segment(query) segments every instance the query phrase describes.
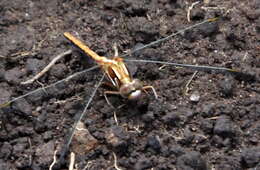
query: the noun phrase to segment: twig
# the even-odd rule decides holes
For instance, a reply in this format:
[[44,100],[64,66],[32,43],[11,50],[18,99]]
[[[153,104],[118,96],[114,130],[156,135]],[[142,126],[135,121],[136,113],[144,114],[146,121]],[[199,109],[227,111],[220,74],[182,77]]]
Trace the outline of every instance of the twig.
[[32,152],[33,154],[32,148],[31,139],[30,138],[26,138],[28,139],[30,153],[31,153],[29,157],[29,165],[32,165]]
[[113,152],[114,162],[114,166],[116,170],[122,170],[122,169],[118,167],[117,162],[117,158],[115,153],[113,151],[112,154]]
[[205,4],[209,4],[210,2],[210,0],[203,0],[204,5]]
[[243,63],[247,58],[248,56],[248,52],[246,50],[244,57],[242,59]]
[[89,169],[93,163],[92,161],[88,161],[86,166],[85,166],[83,170]]
[[70,158],[69,170],[73,170],[74,169],[75,159],[75,154],[76,153],[72,152],[71,151]]
[[140,134],[142,132],[138,129],[140,128],[138,124],[137,126],[133,126],[133,128],[134,128],[136,132]]
[[53,157],[53,161],[50,166],[49,169],[49,170],[53,170],[52,169],[56,162],[56,158],[57,150],[55,150],[54,153]]
[[158,70],[161,70],[165,68],[166,66],[167,65],[163,65],[161,66],[160,66]]
[[1,58],[5,59],[8,58],[2,55],[0,55],[0,59]]
[[189,86],[191,82],[194,78],[198,72],[199,71],[195,71],[190,79],[185,86],[185,92],[186,96],[189,90]]
[[118,127],[119,125],[117,117],[115,110],[114,112],[114,119],[117,125]]
[[204,6],[200,8],[206,11],[215,10],[224,10],[224,11],[228,8],[224,7],[207,7]]
[[197,1],[193,3],[192,2],[191,6],[188,7],[187,14],[187,18],[188,22],[192,21],[190,19],[190,15],[191,11],[194,7],[196,5],[200,3],[200,1]]
[[34,82],[34,81],[38,79],[48,71],[49,71],[52,66],[60,59],[65,56],[72,53],[72,50],[68,50],[56,56],[43,70],[32,78],[24,82],[22,82],[20,83],[24,85],[26,84],[30,84]]
[[117,43],[115,43],[113,44],[114,56],[117,57],[118,57],[118,50]]
[[64,104],[68,102],[74,101],[78,101],[83,99],[79,96],[77,95],[75,96],[74,96],[66,100],[60,100],[53,102],[56,104]]
[[210,120],[215,120],[219,119],[220,116],[217,116],[208,118],[206,119]]

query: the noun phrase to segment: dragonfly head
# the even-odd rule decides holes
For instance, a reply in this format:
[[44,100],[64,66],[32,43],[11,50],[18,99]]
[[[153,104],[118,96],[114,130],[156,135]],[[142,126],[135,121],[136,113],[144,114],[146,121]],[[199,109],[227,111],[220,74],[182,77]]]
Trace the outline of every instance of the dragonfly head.
[[143,86],[141,81],[137,79],[133,79],[133,81],[129,83],[125,84],[123,84],[120,88],[120,93],[122,97],[127,98],[130,100],[136,100],[140,98],[142,93],[142,88]]

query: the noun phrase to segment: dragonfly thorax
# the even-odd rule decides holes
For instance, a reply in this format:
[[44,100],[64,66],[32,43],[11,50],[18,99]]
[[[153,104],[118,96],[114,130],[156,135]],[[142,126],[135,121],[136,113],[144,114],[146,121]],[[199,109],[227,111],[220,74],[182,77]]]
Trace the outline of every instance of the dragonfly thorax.
[[138,79],[133,79],[131,82],[121,85],[120,90],[119,88],[120,92],[120,93],[122,97],[127,98],[130,100],[135,100],[140,98],[141,96],[143,86],[141,81]]

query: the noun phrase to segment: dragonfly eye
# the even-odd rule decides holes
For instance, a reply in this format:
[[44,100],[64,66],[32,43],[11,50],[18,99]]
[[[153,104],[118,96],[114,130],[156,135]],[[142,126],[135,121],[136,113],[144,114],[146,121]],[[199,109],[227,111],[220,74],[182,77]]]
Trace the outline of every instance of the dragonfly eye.
[[138,79],[133,79],[132,84],[134,88],[134,89],[138,90],[136,89],[141,90],[143,86],[142,82]]
[[120,95],[121,93],[122,97],[127,98],[131,100],[133,100],[138,99],[141,95],[142,88],[142,84],[140,80],[136,79],[135,79],[130,83],[122,85],[120,89]]
[[125,84],[121,86],[120,89],[120,93],[122,97],[127,98],[128,98],[128,97],[131,93],[133,89],[132,84]]
[[140,90],[137,90],[133,91],[129,94],[128,99],[131,100],[136,100],[140,98],[142,93],[142,91]]

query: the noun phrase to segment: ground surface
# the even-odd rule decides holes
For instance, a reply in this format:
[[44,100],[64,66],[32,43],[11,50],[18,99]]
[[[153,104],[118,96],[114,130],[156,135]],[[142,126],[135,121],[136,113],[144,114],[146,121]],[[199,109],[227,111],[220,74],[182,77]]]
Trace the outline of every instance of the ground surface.
[[[194,74],[193,70],[142,63],[128,63],[134,76],[155,88],[159,96],[157,101],[150,92],[137,103],[130,103],[117,96],[110,96],[110,101],[116,107],[126,104],[122,107],[114,109],[107,104],[102,94],[107,87],[101,87],[95,96],[83,121],[86,129],[75,138],[65,158],[65,162],[57,169],[68,169],[70,152],[74,151],[76,158],[75,166],[79,169],[115,169],[115,155],[117,159],[117,167],[123,169],[220,169],[224,170],[237,169],[260,169],[260,149],[259,145],[260,135],[260,54],[259,38],[260,24],[260,4],[258,0],[244,1],[218,1],[196,4],[191,12],[191,23],[187,19],[187,10],[192,1],[170,0],[122,0],[90,1],[78,0],[71,1],[61,0],[38,1],[0,0],[0,99],[1,103],[38,88],[55,82],[93,65],[87,56],[75,51],[61,60],[52,69],[36,82],[30,85],[20,85],[21,82],[29,79],[43,68],[58,54],[72,48],[71,44],[63,38],[62,32],[68,31],[81,38],[99,55],[113,56],[112,45],[117,42],[120,53],[132,49],[139,43],[146,44],[180,29],[212,17],[222,16],[217,22],[205,25],[187,32],[159,45],[145,49],[130,57],[137,59],[148,59],[227,67],[243,71],[252,75],[245,77],[201,72],[197,73],[186,90],[185,86]],[[53,161],[53,154],[56,149],[59,156],[75,119],[82,111],[87,100],[102,74],[98,69],[75,78],[67,83],[51,88],[15,102],[9,107],[1,109],[0,154],[0,169],[48,169]],[[117,114],[117,122],[113,115]]]

